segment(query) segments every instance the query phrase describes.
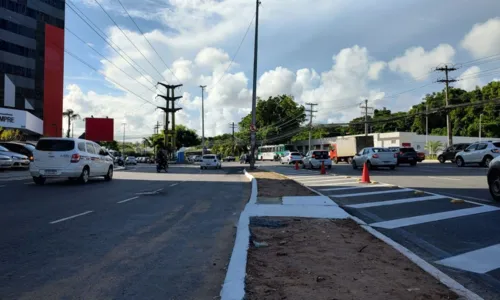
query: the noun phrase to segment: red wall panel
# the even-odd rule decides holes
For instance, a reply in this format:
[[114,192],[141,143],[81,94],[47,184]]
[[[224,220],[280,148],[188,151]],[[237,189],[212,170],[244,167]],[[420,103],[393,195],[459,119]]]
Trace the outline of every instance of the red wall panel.
[[64,64],[64,30],[45,23],[45,44],[44,67],[44,83],[43,116],[44,136],[62,136],[63,88]]
[[85,139],[94,141],[99,142],[108,142],[113,141],[114,137],[114,119],[104,118],[86,118],[85,123]]

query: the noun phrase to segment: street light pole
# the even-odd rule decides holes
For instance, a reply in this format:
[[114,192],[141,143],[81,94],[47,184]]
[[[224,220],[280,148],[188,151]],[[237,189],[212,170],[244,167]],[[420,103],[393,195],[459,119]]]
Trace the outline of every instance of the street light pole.
[[252,105],[252,110],[251,131],[250,135],[251,141],[250,167],[250,169],[255,169],[255,159],[256,137],[256,100],[257,82],[258,48],[258,34],[259,12],[259,5],[262,3],[258,0],[256,0],[256,10],[255,29],[254,52],[253,77],[253,82]]
[[200,87],[202,91],[202,114],[201,112],[202,118],[202,150],[202,154],[205,154],[205,144],[204,127],[204,90],[206,87],[206,85],[200,85]]
[[479,141],[481,141],[482,137],[482,115],[484,114],[480,114],[479,127]]

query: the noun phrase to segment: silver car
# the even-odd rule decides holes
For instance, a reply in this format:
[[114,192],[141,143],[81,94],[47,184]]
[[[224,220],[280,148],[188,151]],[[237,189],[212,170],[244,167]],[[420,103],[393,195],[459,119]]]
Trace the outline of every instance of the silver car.
[[397,159],[398,155],[389,149],[388,148],[374,147],[369,147],[363,149],[353,157],[352,164],[353,169],[357,169],[359,167],[363,167],[364,163],[366,162],[368,168],[371,169],[378,167],[388,167],[392,170],[396,168],[397,163]]
[[317,168],[321,168],[322,163],[323,165],[329,169],[333,168],[332,167],[332,162],[330,158],[329,157],[328,151],[324,150],[312,150],[307,153],[305,157],[302,158],[302,163],[303,161],[302,167],[304,168],[308,168],[312,169]]
[[286,152],[284,156],[282,157],[281,158],[281,164],[291,164],[296,162],[301,163],[302,163],[302,155],[298,152]]
[[0,155],[7,156],[11,158],[13,162],[12,168],[13,167],[29,167],[30,161],[28,157],[24,155],[14,152],[12,152],[6,148],[2,146],[0,146]]
[[4,155],[0,155],[0,170],[3,169],[10,169],[12,167],[13,163],[13,161],[11,157]]

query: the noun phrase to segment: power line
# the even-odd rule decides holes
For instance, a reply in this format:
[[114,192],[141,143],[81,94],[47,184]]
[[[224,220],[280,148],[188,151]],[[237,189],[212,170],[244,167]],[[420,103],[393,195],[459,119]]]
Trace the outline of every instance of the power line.
[[251,21],[248,26],[246,31],[238,46],[236,51],[233,56],[229,64],[221,76],[216,82],[213,86],[210,87],[210,91],[211,90],[226,76],[227,72],[230,68],[234,62],[236,57],[237,56],[242,45],[252,25],[254,20],[255,20],[256,15],[255,13]]
[[101,9],[108,17],[121,32],[134,47],[149,64],[160,76],[161,79],[163,79],[163,75],[162,74],[147,58],[137,46],[128,36],[121,28],[116,22],[104,8],[99,2],[98,0],[94,0],[98,5]]
[[117,0],[120,5],[124,10],[130,19],[131,20],[142,35],[149,45],[160,59],[166,67],[172,74],[177,80],[180,84],[180,81],[175,74],[169,67],[167,64],[159,54],[155,48],[150,42],[149,40],[129,13],[120,0]]
[[[148,76],[153,77],[150,75],[146,76],[144,73],[148,73],[129,56],[128,56],[126,52],[117,45],[110,39],[108,42],[107,36],[96,24],[91,21],[89,17],[84,14],[71,0],[68,0],[67,4],[70,9],[84,22],[106,43],[126,62],[136,71],[147,80],[155,87],[155,84]],[[87,19],[86,21],[84,17]],[[127,59],[124,58],[127,57]]]
[[153,92],[155,92],[155,90],[149,87],[148,87],[127,73],[122,69],[115,64],[94,48],[94,47],[90,45],[73,32],[67,27],[66,26],[65,30],[74,36],[88,47],[90,48],[100,56],[111,64],[116,68],[126,75],[131,79],[135,81],[146,88],[147,89]]

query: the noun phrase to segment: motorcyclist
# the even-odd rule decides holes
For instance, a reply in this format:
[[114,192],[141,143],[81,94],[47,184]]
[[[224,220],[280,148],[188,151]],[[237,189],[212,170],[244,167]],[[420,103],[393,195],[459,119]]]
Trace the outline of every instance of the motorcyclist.
[[165,169],[168,167],[167,152],[164,146],[160,146],[160,147],[158,150],[156,160],[157,160],[157,164],[160,168],[158,169]]

